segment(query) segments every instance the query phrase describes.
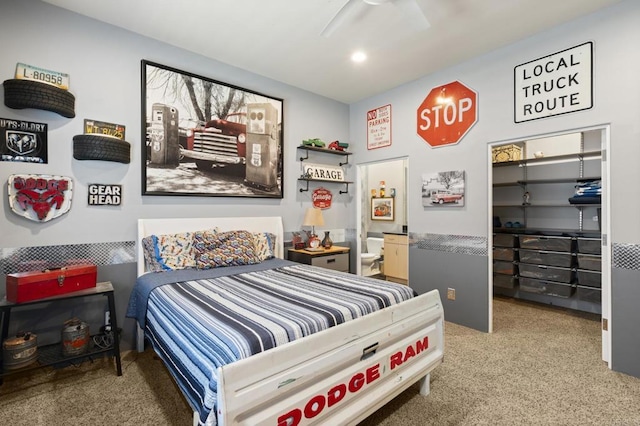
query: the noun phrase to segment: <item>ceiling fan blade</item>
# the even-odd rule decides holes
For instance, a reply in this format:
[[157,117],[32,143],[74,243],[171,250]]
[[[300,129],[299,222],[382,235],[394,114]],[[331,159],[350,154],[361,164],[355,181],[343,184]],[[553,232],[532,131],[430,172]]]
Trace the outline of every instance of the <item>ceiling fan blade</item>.
[[432,27],[429,21],[420,7],[416,0],[394,0],[393,2],[402,12],[407,22],[418,31],[422,31]]
[[324,28],[321,32],[321,36],[326,37],[330,37],[333,32],[338,28],[346,23],[356,11],[367,5],[361,0],[348,0],[343,6],[334,16]]

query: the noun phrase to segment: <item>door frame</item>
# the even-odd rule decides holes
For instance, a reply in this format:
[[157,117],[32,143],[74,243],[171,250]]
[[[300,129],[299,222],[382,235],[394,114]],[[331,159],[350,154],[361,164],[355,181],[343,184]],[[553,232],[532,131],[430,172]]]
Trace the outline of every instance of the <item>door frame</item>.
[[368,198],[370,194],[363,192],[363,168],[376,164],[400,161],[404,161],[406,165],[404,180],[405,208],[405,214],[407,217],[407,226],[409,222],[409,207],[408,186],[407,181],[409,174],[409,156],[401,156],[360,163],[356,163],[356,172],[355,199],[357,200],[356,207],[357,222],[356,223],[356,274],[361,276],[361,261],[360,263],[361,254],[362,228],[363,214],[369,215],[369,212],[363,212],[362,208],[364,197]]
[[[602,260],[601,291],[602,323],[601,328],[602,360],[608,363],[609,370],[611,367],[611,352],[612,348],[610,332],[612,328],[611,279],[611,226],[610,222],[611,200],[610,194],[611,182],[609,154],[610,150],[610,123],[547,133],[537,134],[504,140],[495,141],[487,143],[487,162],[488,166],[487,181],[487,205],[490,213],[487,218],[488,264],[488,326],[489,333],[493,332],[493,278],[492,274],[493,254],[492,250],[493,244],[493,176],[492,148],[497,146],[541,138],[545,138],[592,131],[600,131],[602,155],[601,160],[602,197],[601,208],[601,233],[603,241]],[[606,320],[607,326],[603,326]]]

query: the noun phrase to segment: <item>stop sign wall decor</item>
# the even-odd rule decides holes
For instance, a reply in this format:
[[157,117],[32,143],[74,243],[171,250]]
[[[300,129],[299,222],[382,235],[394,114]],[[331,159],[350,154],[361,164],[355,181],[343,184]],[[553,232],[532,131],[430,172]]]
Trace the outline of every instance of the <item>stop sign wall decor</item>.
[[417,110],[417,132],[431,147],[437,147],[457,144],[477,121],[477,93],[458,81],[456,81],[432,89]]

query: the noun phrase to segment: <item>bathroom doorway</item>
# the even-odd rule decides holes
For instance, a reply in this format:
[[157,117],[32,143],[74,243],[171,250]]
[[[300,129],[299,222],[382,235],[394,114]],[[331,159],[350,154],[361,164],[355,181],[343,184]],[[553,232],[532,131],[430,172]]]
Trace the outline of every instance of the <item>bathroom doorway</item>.
[[[359,200],[357,204],[357,213],[358,217],[357,228],[356,250],[358,260],[356,273],[363,276],[363,253],[369,253],[366,242],[367,237],[376,239],[383,238],[385,233],[406,233],[408,229],[407,206],[407,183],[408,157],[404,157],[374,162],[358,164],[357,169],[356,195]],[[380,274],[383,274],[384,265],[382,256],[382,264],[374,265],[365,264],[366,275],[372,275],[376,266],[380,268]],[[382,215],[376,207],[380,205],[393,210],[389,211],[385,210]],[[378,250],[376,245],[374,251]]]

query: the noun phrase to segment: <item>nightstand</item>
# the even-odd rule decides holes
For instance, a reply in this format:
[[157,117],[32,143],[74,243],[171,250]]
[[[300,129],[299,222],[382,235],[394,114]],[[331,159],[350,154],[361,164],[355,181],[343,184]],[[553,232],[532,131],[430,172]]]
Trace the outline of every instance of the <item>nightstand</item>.
[[344,272],[350,272],[349,267],[349,256],[350,248],[337,246],[333,245],[331,248],[316,252],[308,251],[304,249],[289,249],[287,258],[292,261]]

